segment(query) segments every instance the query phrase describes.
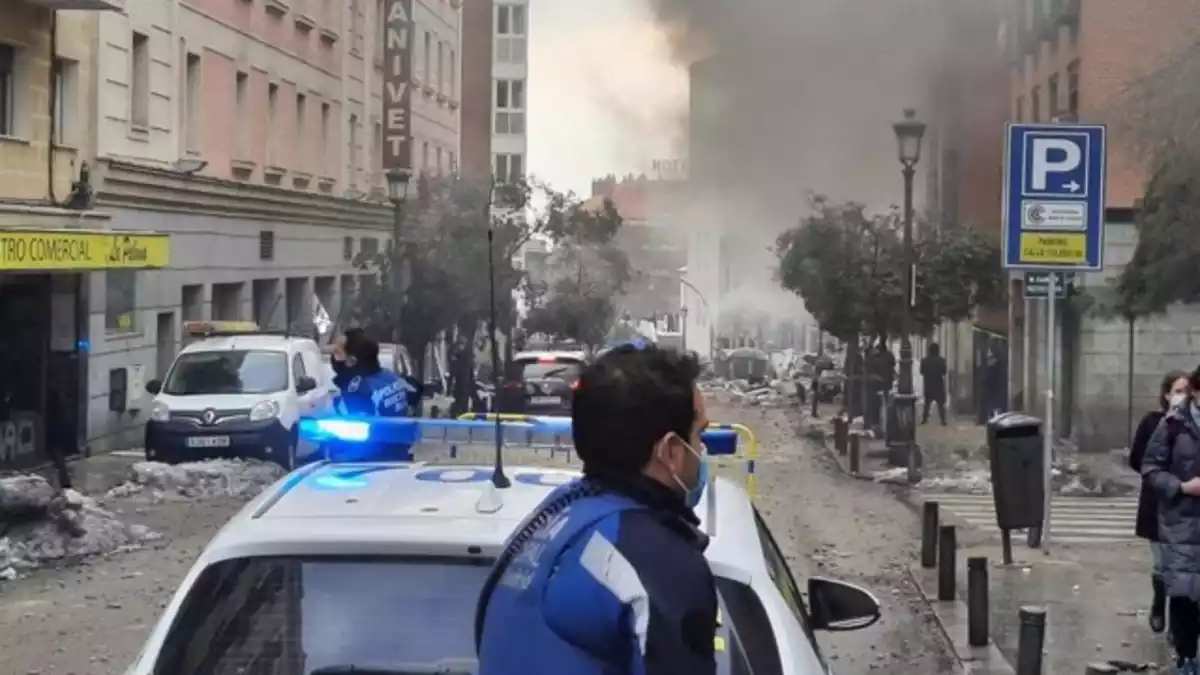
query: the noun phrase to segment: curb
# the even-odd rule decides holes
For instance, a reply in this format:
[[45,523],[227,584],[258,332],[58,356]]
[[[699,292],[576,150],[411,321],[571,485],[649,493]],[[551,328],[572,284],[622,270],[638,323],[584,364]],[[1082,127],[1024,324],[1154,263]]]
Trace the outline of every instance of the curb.
[[971,647],[967,641],[967,605],[957,598],[951,602],[942,602],[938,600],[935,592],[930,592],[931,585],[928,578],[933,578],[937,570],[926,570],[910,565],[905,567],[906,574],[918,591],[923,601],[930,610],[947,641],[952,647],[953,654],[960,664],[964,675],[1015,675],[1015,670],[989,636],[989,644],[985,647]]

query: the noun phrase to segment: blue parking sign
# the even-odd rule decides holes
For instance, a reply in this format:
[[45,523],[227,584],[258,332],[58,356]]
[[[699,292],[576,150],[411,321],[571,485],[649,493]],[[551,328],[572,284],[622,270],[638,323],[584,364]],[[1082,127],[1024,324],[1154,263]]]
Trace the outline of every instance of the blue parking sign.
[[1007,128],[1003,252],[1004,267],[1008,269],[1098,271],[1103,268],[1105,189],[1106,177],[1106,128],[1100,125],[1054,124],[1010,124]]

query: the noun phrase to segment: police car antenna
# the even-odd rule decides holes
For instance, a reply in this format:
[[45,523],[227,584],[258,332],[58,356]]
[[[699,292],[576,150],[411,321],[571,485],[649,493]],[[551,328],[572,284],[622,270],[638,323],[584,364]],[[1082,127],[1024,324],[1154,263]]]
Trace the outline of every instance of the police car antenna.
[[[496,340],[497,320],[494,251],[494,231],[490,222],[490,197],[487,216],[489,219],[487,237],[489,284],[489,323],[493,385],[492,408],[496,407],[497,396],[500,390],[500,362],[498,345]],[[503,430],[500,414],[493,409],[495,424],[495,445],[494,468],[492,483],[496,488],[507,488],[511,486],[511,482],[504,472],[502,446],[503,448]]]

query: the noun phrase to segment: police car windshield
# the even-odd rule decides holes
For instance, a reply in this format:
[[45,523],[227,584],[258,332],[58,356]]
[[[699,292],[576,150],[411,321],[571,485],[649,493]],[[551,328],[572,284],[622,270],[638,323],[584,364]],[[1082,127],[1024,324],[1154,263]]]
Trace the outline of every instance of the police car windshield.
[[278,675],[311,675],[344,671],[349,663],[359,672],[410,672],[416,664],[460,664],[474,659],[473,622],[476,600],[493,561],[487,559],[408,557],[288,557],[235,558],[208,566],[193,586],[168,634],[153,672],[157,675],[210,675],[214,673],[269,672]]
[[162,391],[168,395],[181,396],[227,394],[261,394],[285,391],[289,385],[287,355],[280,351],[254,350],[227,350],[183,353],[179,356],[171,370]]

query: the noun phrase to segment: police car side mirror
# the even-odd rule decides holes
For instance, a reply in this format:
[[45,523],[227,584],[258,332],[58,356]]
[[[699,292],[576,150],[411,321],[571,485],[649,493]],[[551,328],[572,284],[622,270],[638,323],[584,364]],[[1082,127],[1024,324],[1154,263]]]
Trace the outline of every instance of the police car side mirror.
[[808,594],[810,614],[810,625],[815,630],[824,630],[832,632],[843,632],[860,630],[876,623],[882,617],[879,601],[869,592],[858,586],[839,581],[818,577],[811,577],[808,583]]
[[149,380],[144,386],[145,391],[153,395],[157,395],[161,390],[163,382],[158,378]]
[[302,376],[297,380],[296,387],[297,393],[304,394],[312,391],[316,389],[318,385],[316,380],[314,378],[307,376]]

